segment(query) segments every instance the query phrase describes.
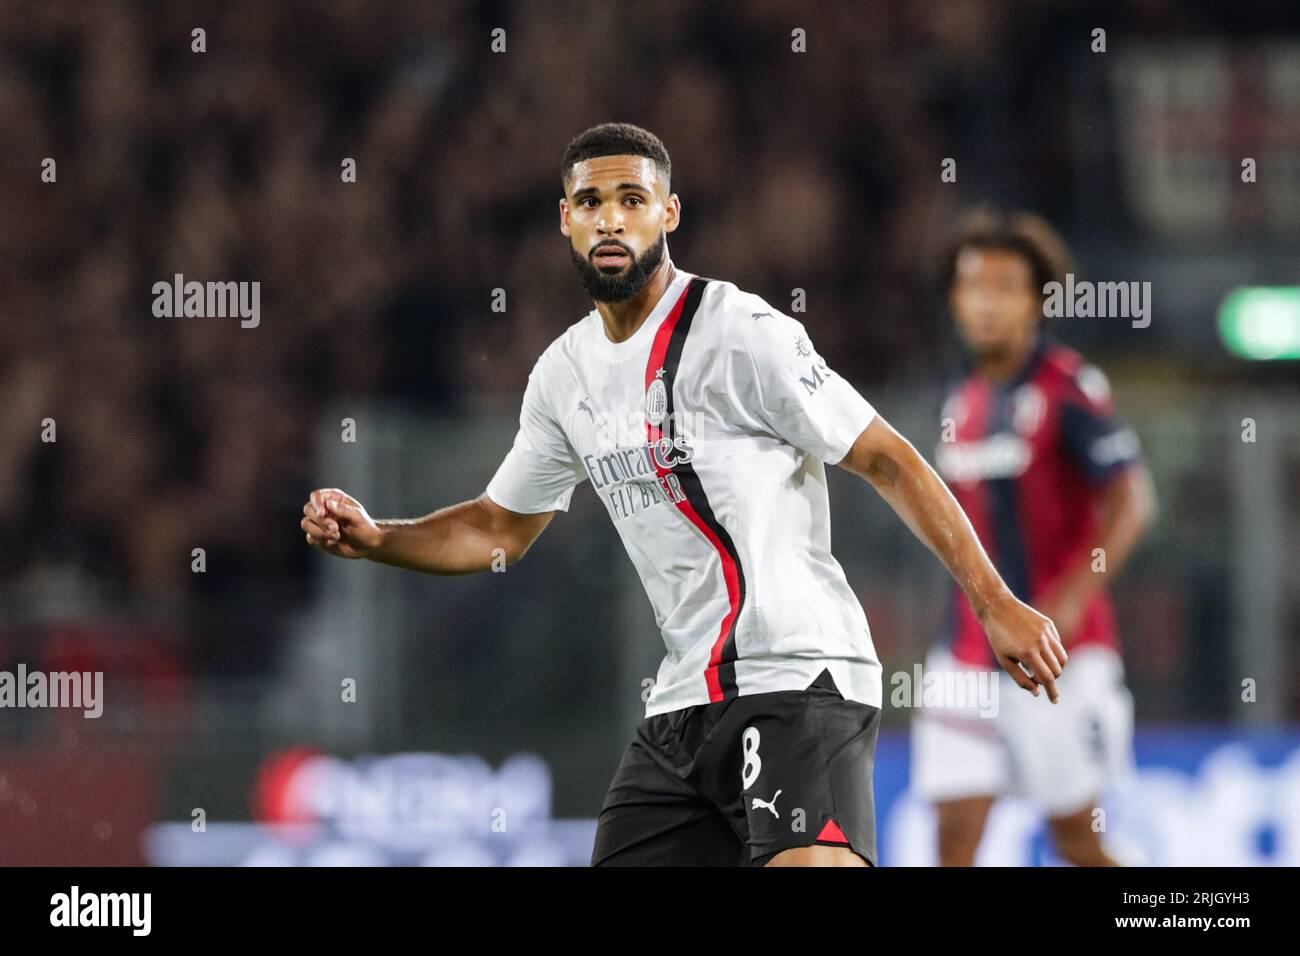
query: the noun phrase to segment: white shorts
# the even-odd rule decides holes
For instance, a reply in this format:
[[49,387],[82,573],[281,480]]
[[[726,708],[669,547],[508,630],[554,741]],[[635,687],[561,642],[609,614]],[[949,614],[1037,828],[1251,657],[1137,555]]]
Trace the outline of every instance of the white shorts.
[[[1121,657],[1110,648],[1085,646],[1071,652],[1067,667],[1057,682],[1061,701],[1053,706],[1043,690],[1037,699],[1016,685],[1009,675],[999,671],[994,709],[984,700],[978,708],[945,701],[941,706],[920,706],[912,724],[912,788],[922,797],[934,802],[977,796],[1019,796],[1038,804],[1050,818],[1065,816],[1093,806],[1108,787],[1121,783],[1133,773],[1133,698],[1125,684]],[[925,672],[969,672],[944,648],[933,648],[926,657]]]

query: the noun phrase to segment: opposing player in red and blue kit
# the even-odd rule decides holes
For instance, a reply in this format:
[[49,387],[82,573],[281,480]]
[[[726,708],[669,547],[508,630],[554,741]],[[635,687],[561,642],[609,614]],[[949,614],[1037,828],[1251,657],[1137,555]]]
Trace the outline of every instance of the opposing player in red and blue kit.
[[[1044,286],[1062,279],[1070,258],[1064,243],[1040,217],[982,209],[969,216],[945,256],[943,282],[958,331],[970,358],[971,371],[950,395],[943,409],[936,464],[1013,593],[1054,619],[1072,661],[1059,708],[1042,708],[1004,693],[994,714],[977,715],[969,705],[921,711],[914,725],[914,785],[937,806],[940,861],[947,865],[972,865],[990,808],[998,796],[1014,794],[1029,798],[1046,812],[1055,848],[1063,859],[1081,865],[1113,865],[1094,824],[1093,811],[1106,785],[1122,777],[1132,762],[1132,699],[1125,686],[1114,612],[1106,589],[1154,518],[1154,497],[1135,434],[1116,421],[1106,377],[1074,351],[1050,339],[1042,327]],[[931,670],[998,669],[968,602],[956,596],[944,641],[926,659]]]

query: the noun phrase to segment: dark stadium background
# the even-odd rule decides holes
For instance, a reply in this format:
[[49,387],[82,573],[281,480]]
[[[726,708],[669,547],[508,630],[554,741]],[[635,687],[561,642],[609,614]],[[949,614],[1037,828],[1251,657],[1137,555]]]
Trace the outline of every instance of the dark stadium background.
[[[558,159],[575,132],[610,118],[655,130],[670,149],[685,216],[669,245],[679,266],[732,281],[787,309],[793,288],[807,291],[805,322],[821,352],[929,456],[937,439],[941,390],[959,355],[934,284],[938,244],[964,207],[984,199],[1043,212],[1071,240],[1082,277],[1153,282],[1153,323],[1143,330],[1117,319],[1064,319],[1055,332],[1108,371],[1121,413],[1141,434],[1161,499],[1161,520],[1115,589],[1144,752],[1194,776],[1213,748],[1241,746],[1268,780],[1298,780],[1300,392],[1295,361],[1253,361],[1228,349],[1217,324],[1221,302],[1239,286],[1300,286],[1300,32],[1294,3],[880,2],[427,3],[5,2],[0,12],[0,666],[104,671],[106,704],[98,722],[56,711],[0,711],[0,864],[171,862],[162,845],[214,860],[255,831],[215,824],[304,818],[283,784],[306,748],[344,765],[404,753],[477,754],[490,769],[523,752],[522,788],[558,819],[593,818],[660,654],[651,612],[613,530],[585,488],[522,563],[502,575],[442,580],[329,559],[305,546],[297,522],[308,490],[337,484],[384,517],[414,516],[480,493],[509,444],[529,367],[548,341],[588,310],[557,229]],[[867,611],[887,674],[912,667],[938,632],[947,590],[941,570],[865,486],[833,474],[834,547]],[[261,282],[261,322],[153,316],[151,286],[179,272],[189,279]],[[411,810],[387,776],[373,774],[332,860],[370,861],[357,847]],[[1272,860],[1300,824],[1263,811],[1250,845]],[[907,713],[890,711],[881,753],[905,767]],[[442,769],[393,770],[416,789]],[[187,842],[198,809],[209,823],[206,844]],[[1242,157],[1258,160],[1258,181],[1241,182]],[[807,53],[791,51],[791,30],[806,30]],[[344,679],[357,680],[356,703],[339,700]],[[57,160],[57,182],[41,182],[44,158]],[[343,159],[356,159],[357,182],[341,182]],[[1245,417],[1257,422],[1257,442],[1240,441]],[[342,419],[356,420],[356,442],[340,440]],[[193,29],[206,30],[206,53],[191,52]],[[939,179],[948,157],[957,160],[957,183]],[[1092,52],[1093,29],[1106,29],[1106,53]],[[1242,702],[1244,678],[1258,681],[1257,699]],[[192,549],[204,548],[206,571],[192,572]]]

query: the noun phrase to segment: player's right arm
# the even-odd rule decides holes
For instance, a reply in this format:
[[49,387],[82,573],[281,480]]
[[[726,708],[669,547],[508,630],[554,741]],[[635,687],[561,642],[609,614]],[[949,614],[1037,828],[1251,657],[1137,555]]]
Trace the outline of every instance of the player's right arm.
[[302,524],[308,543],[330,554],[350,558],[365,558],[388,565],[438,575],[461,575],[486,570],[519,560],[559,511],[567,511],[574,488],[587,476],[556,417],[550,393],[555,382],[547,350],[533,367],[523,398],[518,429],[512,446],[482,495],[412,520],[373,520],[358,500],[335,488],[314,490],[304,508]]
[[412,520],[374,520],[358,500],[335,488],[313,490],[303,510],[302,526],[308,543],[329,554],[347,558],[366,558],[380,563],[436,575],[457,575],[489,570],[502,559],[509,564],[520,559],[553,518],[554,511],[524,514],[504,509],[485,494]]

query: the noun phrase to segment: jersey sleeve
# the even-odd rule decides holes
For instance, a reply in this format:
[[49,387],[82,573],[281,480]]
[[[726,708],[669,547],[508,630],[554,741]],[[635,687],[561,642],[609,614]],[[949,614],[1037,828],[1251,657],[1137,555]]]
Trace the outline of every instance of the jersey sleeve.
[[568,510],[573,490],[587,475],[551,411],[545,393],[544,355],[535,365],[529,377],[522,403],[519,428],[512,446],[485,491],[494,502],[511,511],[528,514]]
[[1108,383],[1103,373],[1094,366],[1084,366],[1074,375],[1073,386],[1064,395],[1060,409],[1061,438],[1066,453],[1084,473],[1090,483],[1096,485],[1104,484],[1117,474],[1140,459],[1140,443],[1136,433],[1126,427],[1115,417]]
[[832,465],[840,462],[876,414],[874,408],[818,354],[803,324],[781,313],[773,312],[738,319],[743,323],[751,323],[744,338],[752,369],[749,376],[737,376],[743,394],[739,397],[771,433],[795,447]]

